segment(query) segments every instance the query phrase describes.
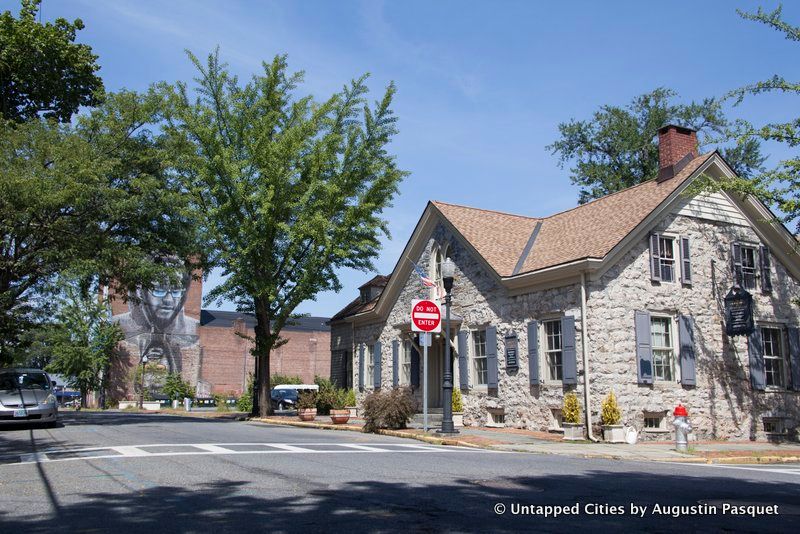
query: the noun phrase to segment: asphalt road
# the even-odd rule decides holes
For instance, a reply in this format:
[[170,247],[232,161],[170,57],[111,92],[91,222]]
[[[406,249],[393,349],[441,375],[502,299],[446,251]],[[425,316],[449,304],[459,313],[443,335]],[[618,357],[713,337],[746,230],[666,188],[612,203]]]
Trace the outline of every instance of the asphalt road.
[[[62,415],[63,426],[53,429],[0,429],[0,532],[170,532],[463,531],[467,532],[562,531],[600,527],[626,531],[675,532],[697,531],[800,532],[800,466],[757,466],[727,467],[591,460],[430,446],[421,442],[347,432],[324,431],[159,415],[83,413]],[[765,515],[776,507],[779,515]]]

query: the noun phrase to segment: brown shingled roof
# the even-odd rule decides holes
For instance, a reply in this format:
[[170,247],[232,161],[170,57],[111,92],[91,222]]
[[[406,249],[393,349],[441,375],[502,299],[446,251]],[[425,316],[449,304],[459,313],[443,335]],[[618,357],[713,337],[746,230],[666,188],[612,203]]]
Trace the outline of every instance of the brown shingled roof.
[[[535,271],[586,258],[602,258],[609,252],[693,174],[713,153],[696,157],[673,178],[662,182],[651,180],[560,213],[540,219],[436,202],[432,203],[473,246],[499,275],[503,277]],[[536,225],[540,220],[542,225],[530,250],[517,274],[514,270]]]
[[366,303],[362,303],[360,297],[352,301],[330,319],[331,322],[343,319],[350,316],[360,313],[370,311],[375,308],[375,306],[379,298],[379,295],[372,300]]
[[381,287],[385,287],[389,280],[389,276],[383,275],[377,275],[367,282],[361,285],[359,288],[360,289],[370,286]]

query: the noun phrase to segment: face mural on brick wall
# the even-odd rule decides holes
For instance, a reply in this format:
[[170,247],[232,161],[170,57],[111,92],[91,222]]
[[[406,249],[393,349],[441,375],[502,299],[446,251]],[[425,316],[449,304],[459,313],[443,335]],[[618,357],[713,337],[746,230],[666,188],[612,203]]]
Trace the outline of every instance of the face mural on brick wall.
[[184,355],[190,348],[198,349],[197,320],[184,314],[184,309],[191,280],[190,274],[181,267],[175,271],[177,275],[172,280],[166,279],[148,289],[142,288],[131,294],[128,302],[129,312],[115,316],[125,335],[124,343],[129,352],[138,354],[139,362],[146,355],[149,362],[161,363],[170,372],[181,373],[184,367]]

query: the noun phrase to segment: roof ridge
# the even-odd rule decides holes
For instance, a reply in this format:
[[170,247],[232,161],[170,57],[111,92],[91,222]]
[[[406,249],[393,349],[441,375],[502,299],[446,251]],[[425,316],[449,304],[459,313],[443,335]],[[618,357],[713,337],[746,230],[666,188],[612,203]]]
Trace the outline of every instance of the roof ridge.
[[[617,191],[612,192],[584,203],[562,211],[541,218],[544,219],[548,219],[573,211],[609,198],[616,195],[632,190],[650,183],[650,182],[657,181],[657,176]],[[701,158],[707,158],[717,152],[716,150],[705,154],[701,154],[691,160],[687,165],[687,166]],[[683,179],[688,179],[692,174]],[[665,182],[670,180],[664,180]]]
[[541,217],[534,217],[496,210],[475,207],[440,201],[434,200],[430,201],[435,205],[444,205],[486,212],[493,213],[538,221],[544,219]]

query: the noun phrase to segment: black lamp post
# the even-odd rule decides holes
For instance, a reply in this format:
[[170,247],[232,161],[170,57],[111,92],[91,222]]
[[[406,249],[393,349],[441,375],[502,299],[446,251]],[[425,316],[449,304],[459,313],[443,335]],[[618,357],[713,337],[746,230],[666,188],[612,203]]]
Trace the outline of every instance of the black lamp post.
[[454,281],[455,266],[450,258],[446,258],[443,262],[441,268],[443,283],[446,293],[445,299],[446,311],[446,316],[445,331],[446,335],[445,344],[445,355],[443,379],[443,419],[440,434],[456,434],[460,433],[454,427],[452,416],[452,402],[453,380],[452,366],[450,346],[450,320],[451,292]]
[[144,392],[145,382],[145,374],[146,364],[148,361],[148,356],[144,354],[141,360],[142,362],[142,374],[140,388],[139,405],[139,409],[143,409]]

